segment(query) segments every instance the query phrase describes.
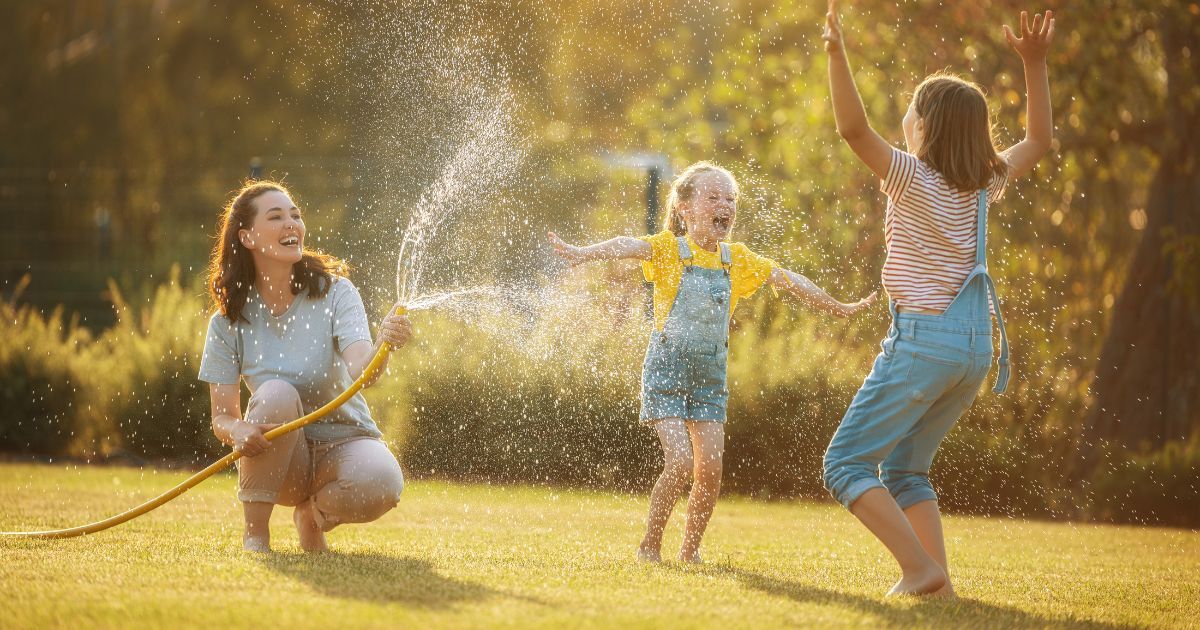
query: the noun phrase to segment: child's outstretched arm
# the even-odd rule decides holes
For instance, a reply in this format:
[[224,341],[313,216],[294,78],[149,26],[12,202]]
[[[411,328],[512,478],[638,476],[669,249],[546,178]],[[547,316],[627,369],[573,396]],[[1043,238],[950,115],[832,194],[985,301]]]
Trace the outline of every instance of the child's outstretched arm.
[[1025,11],[1020,14],[1021,38],[1017,38],[1007,25],[1001,26],[1009,44],[1022,58],[1026,80],[1027,96],[1027,117],[1025,138],[1000,154],[1009,165],[1011,178],[1019,177],[1029,172],[1051,147],[1053,136],[1052,109],[1049,91],[1046,57],[1054,32],[1054,19],[1052,11],[1046,11],[1044,15],[1035,15],[1031,24]]
[[632,258],[643,260],[650,260],[652,253],[652,245],[640,239],[632,237],[618,237],[596,244],[580,247],[566,243],[552,231],[547,231],[547,237],[553,248],[555,254],[566,261],[569,265],[573,266],[590,261]]
[[819,311],[842,317],[848,317],[856,314],[872,305],[876,301],[877,291],[865,298],[853,303],[843,303],[835,299],[805,276],[776,266],[771,272],[769,281],[773,287],[798,298],[809,307]]
[[890,165],[892,147],[870,126],[846,57],[836,0],[829,0],[826,24],[822,38],[825,42],[825,48],[829,55],[828,69],[830,77],[830,86],[837,131],[861,160],[881,179],[885,178]]

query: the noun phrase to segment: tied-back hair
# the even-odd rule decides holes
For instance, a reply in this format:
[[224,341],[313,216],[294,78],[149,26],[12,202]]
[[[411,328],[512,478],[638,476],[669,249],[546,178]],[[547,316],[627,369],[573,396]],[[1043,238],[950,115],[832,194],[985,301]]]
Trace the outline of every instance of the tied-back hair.
[[[220,228],[217,233],[209,264],[207,286],[209,295],[215,307],[232,323],[246,320],[243,311],[248,299],[249,291],[256,279],[256,270],[251,252],[242,245],[237,231],[250,228],[257,214],[253,201],[265,192],[277,191],[292,197],[281,183],[268,180],[247,180],[225,206]],[[319,298],[326,295],[333,283],[334,275],[346,277],[350,269],[345,262],[335,257],[313,250],[304,249],[301,260],[293,265],[291,287],[294,296],[307,289],[310,298]]]
[[685,202],[689,201],[695,193],[697,179],[704,173],[714,172],[722,174],[727,177],[732,184],[735,196],[740,195],[737,181],[729,171],[714,163],[706,161],[700,161],[689,166],[674,179],[671,186],[666,205],[667,212],[664,221],[664,229],[670,231],[677,236],[682,236],[686,234],[686,226],[683,221],[680,211],[680,206]]
[[947,73],[937,73],[925,79],[916,89],[913,99],[916,113],[923,121],[923,139],[916,156],[942,174],[949,183],[961,190],[986,188],[995,176],[1002,176],[1008,167],[996,151],[990,116],[985,96],[978,85]]

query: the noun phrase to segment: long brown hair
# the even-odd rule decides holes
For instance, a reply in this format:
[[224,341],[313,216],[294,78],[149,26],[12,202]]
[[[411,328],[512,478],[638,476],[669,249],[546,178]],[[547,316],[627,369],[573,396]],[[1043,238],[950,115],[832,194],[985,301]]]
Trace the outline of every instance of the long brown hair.
[[672,232],[677,236],[682,236],[686,234],[686,226],[683,221],[680,210],[680,206],[694,195],[697,180],[700,175],[711,172],[721,173],[727,177],[732,184],[735,196],[739,196],[739,190],[736,180],[728,170],[711,162],[705,161],[700,161],[689,166],[674,179],[671,185],[666,206],[667,212],[664,221],[664,229]]
[[[254,200],[265,192],[277,191],[292,197],[283,184],[268,180],[248,180],[233,195],[223,210],[223,216],[210,259],[207,286],[212,303],[230,322],[247,321],[243,313],[250,289],[256,280],[256,270],[251,252],[242,245],[238,236],[238,230],[251,228],[256,214]],[[318,298],[326,295],[333,283],[333,275],[346,276],[349,270],[348,265],[342,260],[317,251],[304,249],[301,260],[293,265],[291,289],[294,296],[306,289],[310,298]]]
[[995,149],[990,116],[985,96],[977,85],[950,74],[938,73],[927,78],[917,87],[913,99],[916,113],[923,121],[923,139],[916,156],[942,174],[949,183],[960,189],[977,189],[987,187],[994,175],[1003,175],[1007,167]]

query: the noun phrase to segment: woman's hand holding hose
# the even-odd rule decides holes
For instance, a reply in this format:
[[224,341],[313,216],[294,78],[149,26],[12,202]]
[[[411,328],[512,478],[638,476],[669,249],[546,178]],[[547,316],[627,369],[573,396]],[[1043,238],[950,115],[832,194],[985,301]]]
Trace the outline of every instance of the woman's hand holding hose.
[[230,428],[229,433],[234,451],[239,452],[246,457],[253,457],[263,453],[270,445],[269,441],[264,437],[265,433],[282,425],[278,423],[268,423],[258,424],[240,420]]

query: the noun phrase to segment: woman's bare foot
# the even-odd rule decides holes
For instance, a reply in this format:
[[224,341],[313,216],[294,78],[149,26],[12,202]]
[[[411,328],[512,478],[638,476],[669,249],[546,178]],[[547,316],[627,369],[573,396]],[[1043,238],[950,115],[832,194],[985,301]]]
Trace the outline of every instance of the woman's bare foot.
[[243,539],[243,550],[250,552],[261,553],[271,553],[269,536],[244,534]]
[[638,548],[636,555],[637,561],[645,563],[661,563],[661,553],[660,549],[653,548],[649,548],[643,545]]
[[296,507],[293,514],[293,518],[299,537],[300,545],[303,550],[309,552],[319,552],[328,551],[324,533],[316,521],[312,513],[313,506],[311,500],[307,500]]
[[897,596],[924,596],[936,593],[948,585],[948,580],[944,571],[935,564],[931,565],[922,571],[904,575],[900,581],[886,594],[890,597]]

